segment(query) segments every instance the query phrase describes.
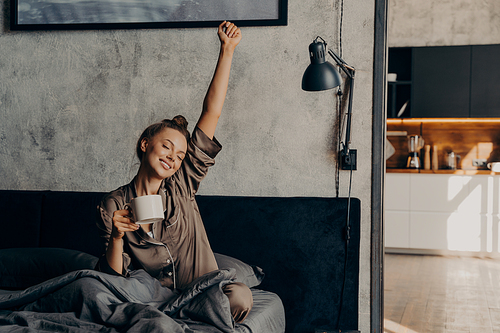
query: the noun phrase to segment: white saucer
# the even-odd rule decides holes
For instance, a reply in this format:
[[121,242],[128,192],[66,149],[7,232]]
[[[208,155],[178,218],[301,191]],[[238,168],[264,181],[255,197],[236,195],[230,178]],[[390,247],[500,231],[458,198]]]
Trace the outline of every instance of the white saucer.
[[164,219],[162,218],[148,218],[150,219],[145,219],[140,221],[134,222],[137,224],[150,224],[162,221]]

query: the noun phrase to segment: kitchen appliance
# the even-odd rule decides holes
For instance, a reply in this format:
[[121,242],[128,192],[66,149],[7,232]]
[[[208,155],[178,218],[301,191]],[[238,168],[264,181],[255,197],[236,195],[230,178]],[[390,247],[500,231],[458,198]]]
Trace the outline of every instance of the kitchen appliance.
[[447,154],[447,159],[446,157],[447,165],[448,169],[455,170],[456,170],[460,162],[461,157],[454,152],[452,151],[448,153]]
[[418,169],[422,166],[421,165],[419,157],[419,153],[420,149],[422,149],[424,145],[424,140],[421,136],[417,135],[411,135],[409,136],[408,137],[408,146],[409,154],[407,162],[407,168],[414,169]]

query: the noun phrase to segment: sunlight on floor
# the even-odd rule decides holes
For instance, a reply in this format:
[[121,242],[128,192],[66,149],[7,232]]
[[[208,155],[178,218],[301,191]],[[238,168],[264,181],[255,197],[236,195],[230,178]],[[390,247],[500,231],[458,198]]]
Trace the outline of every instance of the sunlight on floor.
[[385,333],[486,333],[500,332],[500,260],[476,257],[407,255],[386,254],[384,261],[385,268],[384,277],[384,311]]
[[384,319],[384,333],[420,333],[392,321],[387,319]]

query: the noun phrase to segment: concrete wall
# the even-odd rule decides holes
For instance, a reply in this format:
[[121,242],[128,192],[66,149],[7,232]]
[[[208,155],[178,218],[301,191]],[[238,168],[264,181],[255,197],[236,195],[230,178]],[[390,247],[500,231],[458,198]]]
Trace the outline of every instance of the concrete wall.
[[[38,190],[109,191],[132,180],[138,165],[134,152],[135,143],[141,131],[152,122],[179,114],[185,115],[193,127],[199,115],[203,98],[214,68],[218,52],[218,41],[215,29],[16,32],[9,31],[9,0],[0,1],[2,15],[0,40],[0,189]],[[331,47],[338,50],[340,8],[337,0],[289,0],[289,25],[285,27],[261,27],[243,28],[243,39],[235,55],[228,95],[216,134],[224,148],[200,190],[202,194],[266,196],[335,196],[336,138],[337,119],[334,113],[335,92],[306,93],[300,87],[302,74],[309,63],[307,47],[318,34],[326,39]],[[353,123],[352,147],[358,149],[358,170],[354,172],[352,195],[362,200],[362,229],[360,291],[360,326],[365,333],[369,330],[371,135],[374,0],[344,2],[342,57],[357,69]],[[347,171],[340,171],[340,196],[347,196],[349,181]]]
[[496,0],[427,0],[423,1],[403,0],[390,0],[388,15],[388,47],[425,46],[467,45],[488,44],[500,44],[500,1]]

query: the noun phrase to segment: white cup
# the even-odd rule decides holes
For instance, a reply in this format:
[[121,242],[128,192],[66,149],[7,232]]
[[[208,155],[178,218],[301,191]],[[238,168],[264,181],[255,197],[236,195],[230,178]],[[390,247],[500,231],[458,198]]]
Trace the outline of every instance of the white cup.
[[487,166],[491,171],[496,172],[500,172],[500,163],[498,162],[491,162],[493,163],[488,163]]
[[138,197],[132,199],[130,203],[125,206],[126,209],[130,208],[133,216],[133,220],[138,224],[147,224],[159,222],[164,219],[164,212],[162,200],[160,195],[147,195]]
[[387,76],[387,81],[390,82],[395,82],[397,79],[397,73],[388,73]]

